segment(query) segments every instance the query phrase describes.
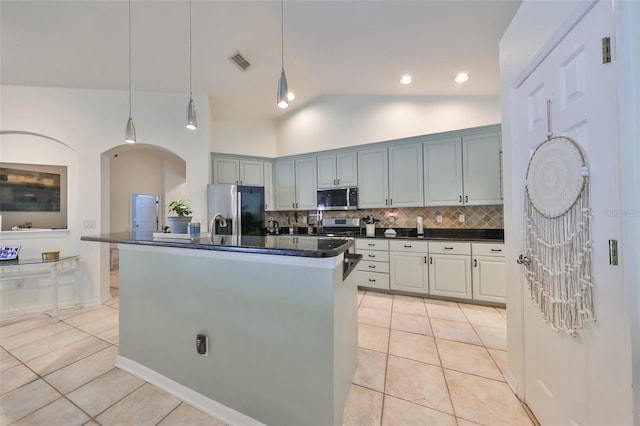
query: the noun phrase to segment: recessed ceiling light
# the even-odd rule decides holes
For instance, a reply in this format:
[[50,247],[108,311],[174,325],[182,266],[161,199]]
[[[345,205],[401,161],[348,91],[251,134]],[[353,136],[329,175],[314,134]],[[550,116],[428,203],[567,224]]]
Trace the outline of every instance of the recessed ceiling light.
[[295,94],[292,92],[288,92],[287,94],[287,98],[289,101],[293,101],[295,98]]
[[469,74],[465,72],[460,72],[454,79],[454,81],[458,83],[463,83],[469,80],[470,76]]
[[407,85],[411,83],[412,81],[412,77],[409,75],[403,75],[400,80],[400,83],[404,85]]

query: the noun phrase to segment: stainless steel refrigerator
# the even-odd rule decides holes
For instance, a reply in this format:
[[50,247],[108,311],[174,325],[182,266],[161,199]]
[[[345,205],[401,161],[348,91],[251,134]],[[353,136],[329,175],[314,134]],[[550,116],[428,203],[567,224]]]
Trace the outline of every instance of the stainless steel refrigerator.
[[227,223],[227,227],[220,227],[220,222],[216,221],[215,228],[216,235],[224,234],[231,235],[265,235],[265,203],[264,188],[255,186],[247,186],[216,184],[210,184],[208,187],[208,225],[215,214],[221,214],[225,219]]

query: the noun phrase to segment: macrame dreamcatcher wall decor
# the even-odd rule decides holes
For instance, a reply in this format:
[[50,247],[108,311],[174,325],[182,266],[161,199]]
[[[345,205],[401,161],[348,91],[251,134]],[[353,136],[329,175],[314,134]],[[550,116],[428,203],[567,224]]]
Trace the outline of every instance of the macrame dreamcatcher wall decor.
[[[589,200],[589,169],[586,156],[580,146],[569,137],[553,137],[549,124],[548,138],[535,150],[528,165],[524,195],[525,257],[518,261],[526,264],[526,277],[532,301],[539,307],[543,318],[556,330],[560,330],[573,335],[588,322],[595,320],[592,294],[590,221],[591,215]],[[549,116],[550,100],[546,109]]]

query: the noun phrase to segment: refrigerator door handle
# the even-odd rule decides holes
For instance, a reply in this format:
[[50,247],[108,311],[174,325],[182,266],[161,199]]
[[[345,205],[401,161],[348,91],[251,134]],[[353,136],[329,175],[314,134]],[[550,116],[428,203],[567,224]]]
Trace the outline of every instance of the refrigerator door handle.
[[242,214],[242,195],[240,191],[238,191],[237,194],[236,218],[234,222],[234,235],[241,236],[242,232],[242,223],[241,218]]

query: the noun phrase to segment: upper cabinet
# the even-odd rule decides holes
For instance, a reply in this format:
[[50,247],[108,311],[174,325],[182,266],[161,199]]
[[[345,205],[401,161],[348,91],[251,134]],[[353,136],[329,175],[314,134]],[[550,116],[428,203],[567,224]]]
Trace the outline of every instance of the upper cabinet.
[[357,152],[344,152],[344,153],[321,155],[317,156],[317,184],[319,189],[327,189],[337,187],[354,187],[358,185]]
[[275,209],[274,181],[273,176],[273,164],[272,159],[256,157],[242,157],[222,154],[212,153],[212,177],[211,182],[214,184],[222,184],[252,186],[259,186],[264,187],[265,195],[265,210],[271,210]]
[[264,162],[262,161],[237,159],[232,157],[221,157],[215,156],[213,159],[213,184],[226,184],[252,186],[264,186]]
[[403,144],[387,148],[364,150],[358,152],[359,208],[410,207],[418,207],[423,205],[423,184],[422,143]]
[[316,194],[317,190],[316,177],[316,157],[309,157],[304,158],[275,161],[275,184],[276,210],[315,210],[317,206]]
[[444,206],[461,205],[463,200],[462,157],[462,138],[458,137],[448,138],[425,142],[423,147],[424,157],[424,200],[426,205],[431,206]]
[[501,137],[499,131],[487,134],[469,136],[463,137],[463,175],[464,201],[465,205],[503,204],[501,180]]
[[426,206],[479,205],[502,204],[500,135],[500,131],[494,131],[462,136],[432,140],[424,143],[424,200]]

